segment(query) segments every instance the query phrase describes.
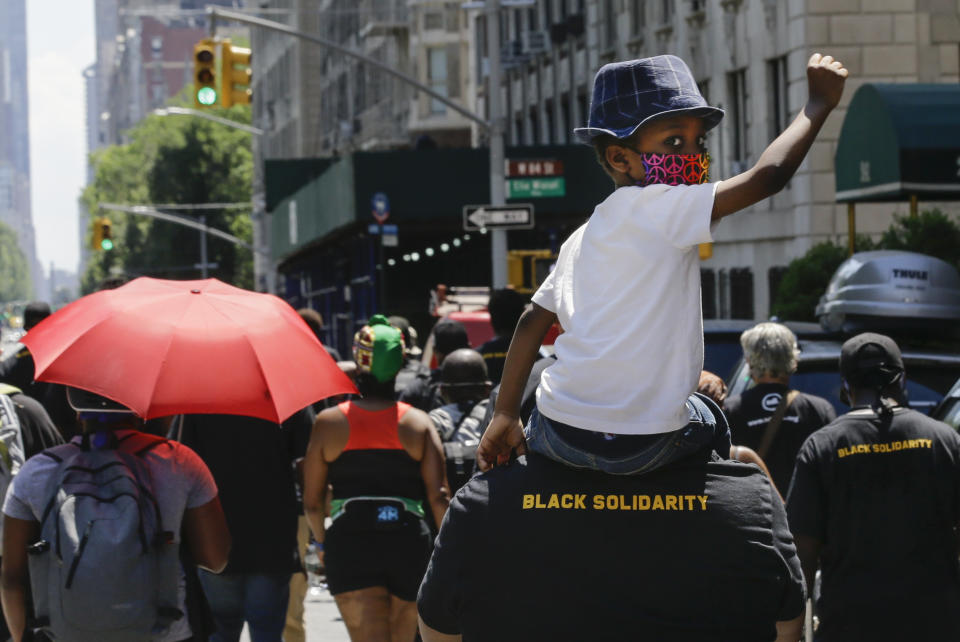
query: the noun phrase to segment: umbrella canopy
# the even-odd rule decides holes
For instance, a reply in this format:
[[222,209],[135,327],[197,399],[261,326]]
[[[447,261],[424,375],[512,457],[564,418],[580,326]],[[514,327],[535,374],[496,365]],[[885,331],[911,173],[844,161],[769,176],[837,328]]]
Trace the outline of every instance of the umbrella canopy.
[[319,399],[338,394],[356,393],[356,387],[339,368],[295,310],[276,296],[239,289],[217,280],[173,281],[141,277],[119,288],[88,295],[59,310],[30,330],[22,340],[34,357],[37,380],[59,383],[95,392],[127,406],[143,418],[195,413],[247,415],[279,423]]

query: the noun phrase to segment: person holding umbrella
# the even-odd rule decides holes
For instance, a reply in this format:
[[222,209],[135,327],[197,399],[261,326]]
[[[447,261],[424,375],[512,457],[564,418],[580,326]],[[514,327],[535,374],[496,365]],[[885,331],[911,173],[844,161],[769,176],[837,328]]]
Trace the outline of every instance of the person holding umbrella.
[[[416,595],[431,552],[431,537],[424,508],[428,506],[437,525],[441,523],[449,502],[442,445],[428,414],[394,399],[395,376],[404,363],[403,334],[382,315],[376,315],[355,335],[353,352],[357,368],[356,382],[363,399],[344,402],[317,415],[305,460],[304,508],[326,569],[329,585],[353,642],[390,639],[413,640],[417,628]],[[331,528],[325,529],[327,484],[332,485]]]

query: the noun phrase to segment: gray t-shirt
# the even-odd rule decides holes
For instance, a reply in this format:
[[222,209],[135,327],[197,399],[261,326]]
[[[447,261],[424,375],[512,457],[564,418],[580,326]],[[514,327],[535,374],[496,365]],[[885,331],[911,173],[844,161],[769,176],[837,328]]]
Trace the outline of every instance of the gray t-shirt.
[[[171,440],[166,446],[158,446],[144,455],[154,483],[153,488],[161,513],[164,530],[172,531],[179,543],[182,520],[185,510],[202,506],[217,497],[217,488],[210,472],[205,464],[192,449]],[[26,461],[11,485],[3,506],[3,514],[19,519],[40,522],[50,491],[49,486],[60,464],[50,457],[34,456]],[[155,638],[154,642],[174,642],[190,638],[192,633],[186,616],[174,623],[165,635]],[[181,572],[179,595],[180,608],[185,614],[185,578]],[[48,450],[59,455],[69,455],[76,451],[71,445],[62,445]],[[134,431],[119,429],[116,433],[118,439]],[[75,437],[71,443],[79,444],[81,437]]]

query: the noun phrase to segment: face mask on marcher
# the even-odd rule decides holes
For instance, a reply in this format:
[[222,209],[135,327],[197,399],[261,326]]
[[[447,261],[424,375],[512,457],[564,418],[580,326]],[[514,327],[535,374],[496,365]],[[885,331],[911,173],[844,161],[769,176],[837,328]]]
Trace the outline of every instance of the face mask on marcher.
[[641,187],[657,184],[663,184],[672,186],[683,185],[694,185],[706,183],[709,179],[709,155],[705,153],[688,155],[682,154],[669,154],[641,153],[640,155],[644,170],[644,179],[635,183]]

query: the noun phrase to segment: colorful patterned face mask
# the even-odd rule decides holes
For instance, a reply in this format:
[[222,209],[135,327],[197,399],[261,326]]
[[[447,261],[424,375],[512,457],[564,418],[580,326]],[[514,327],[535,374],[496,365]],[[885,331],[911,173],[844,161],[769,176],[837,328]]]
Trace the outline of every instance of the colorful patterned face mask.
[[705,153],[688,155],[680,154],[670,154],[640,153],[641,159],[644,169],[644,180],[637,181],[637,185],[642,187],[655,184],[663,184],[672,186],[683,185],[694,185],[706,183],[709,179],[709,155]]

